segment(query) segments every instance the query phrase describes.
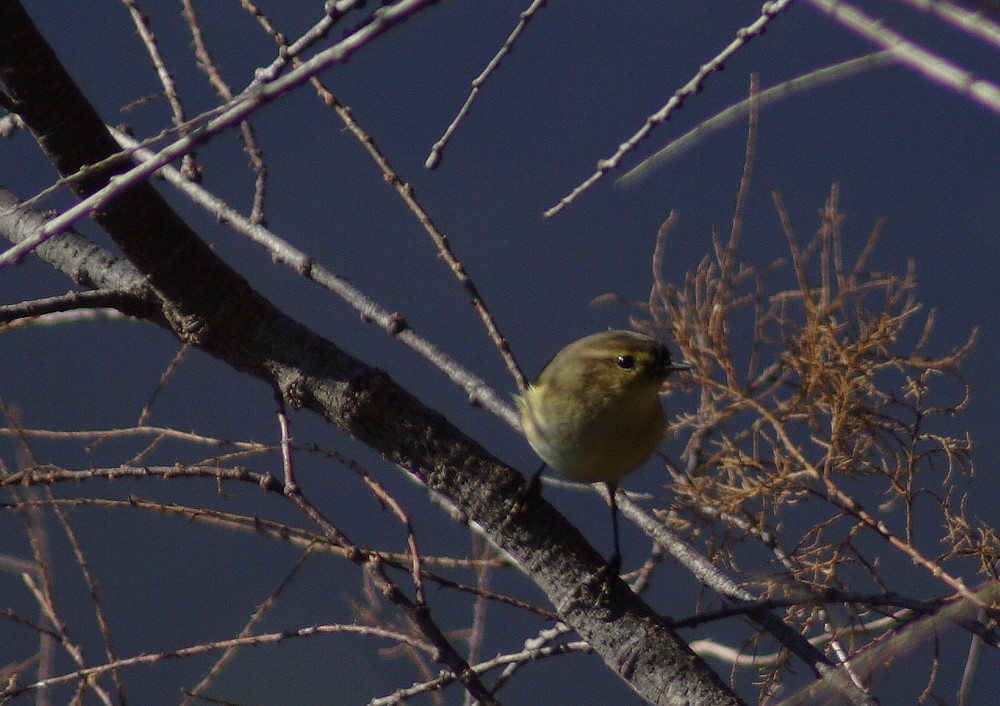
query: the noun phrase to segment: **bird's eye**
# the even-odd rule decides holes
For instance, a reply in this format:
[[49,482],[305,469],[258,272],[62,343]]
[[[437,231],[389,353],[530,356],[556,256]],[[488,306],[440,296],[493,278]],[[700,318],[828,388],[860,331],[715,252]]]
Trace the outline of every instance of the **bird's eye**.
[[633,356],[629,355],[619,355],[616,360],[618,367],[622,369],[630,369],[634,368],[635,364],[635,360]]

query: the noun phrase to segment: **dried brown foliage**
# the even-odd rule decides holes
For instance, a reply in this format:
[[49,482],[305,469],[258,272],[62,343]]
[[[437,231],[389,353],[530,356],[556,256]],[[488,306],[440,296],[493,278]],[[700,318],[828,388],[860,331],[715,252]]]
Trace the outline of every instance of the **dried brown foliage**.
[[[834,589],[846,593],[972,594],[964,582],[974,573],[996,580],[1000,545],[995,530],[967,513],[973,467],[971,438],[947,431],[969,402],[969,388],[958,372],[978,334],[942,354],[932,353],[935,312],[925,312],[916,299],[916,275],[911,261],[902,275],[869,271],[868,265],[882,230],[877,224],[853,263],[847,262],[836,186],[823,209],[821,227],[807,243],[801,245],[779,196],[774,197],[791,257],[758,270],[737,260],[741,219],[738,214],[728,243],[715,234],[713,252],[677,287],[657,276],[649,304],[653,323],[635,322],[649,330],[670,331],[685,360],[697,365],[698,409],[672,422],[671,435],[687,440],[683,470],[674,470],[674,507],[660,516],[705,545],[714,561],[740,572],[745,586],[765,598],[800,600],[787,615],[809,637],[824,630],[831,640],[846,639],[850,655],[872,639],[871,626],[881,636],[914,614],[903,610],[879,627],[870,624],[885,612],[863,601],[843,603],[847,616],[834,624],[817,597]],[[660,273],[672,217],[660,231],[655,264]],[[773,283],[791,270],[795,286],[777,291]],[[760,569],[761,550],[774,557]]]

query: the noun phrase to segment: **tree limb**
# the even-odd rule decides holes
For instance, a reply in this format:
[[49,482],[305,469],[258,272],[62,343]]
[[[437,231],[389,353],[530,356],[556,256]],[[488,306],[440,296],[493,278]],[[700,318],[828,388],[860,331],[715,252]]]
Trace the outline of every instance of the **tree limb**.
[[[453,502],[519,563],[546,594],[559,613],[638,694],[655,704],[735,704],[742,703],[669,626],[618,579],[603,579],[603,559],[571,524],[541,498],[532,498],[521,513],[509,513],[523,478],[397,384],[387,374],[352,357],[274,307],[198,238],[148,182],[141,182],[93,215],[164,303],[163,312],[177,337],[274,386],[291,406],[313,410]],[[0,0],[0,78],[7,92],[7,103],[19,114],[62,175],[68,177],[117,153],[118,149],[99,116],[77,88],[17,1]],[[81,198],[95,192],[131,163],[121,159],[116,164],[88,170],[69,184]]]

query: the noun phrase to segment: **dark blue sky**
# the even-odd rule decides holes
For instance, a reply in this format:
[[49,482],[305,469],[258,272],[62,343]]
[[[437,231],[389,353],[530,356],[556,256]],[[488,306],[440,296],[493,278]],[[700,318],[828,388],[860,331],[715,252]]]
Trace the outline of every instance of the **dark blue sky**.
[[[681,214],[670,240],[665,276],[676,283],[711,250],[711,228],[728,231],[743,165],[746,122],[717,133],[634,189],[615,189],[613,174],[552,220],[541,215],[583,179],[757,14],[753,3],[552,3],[540,12],[477,101],[434,172],[423,161],[465,99],[471,83],[502,44],[523,7],[515,3],[440,3],[322,76],[381,147],[463,260],[529,376],[566,342],[608,326],[627,327],[629,309],[588,304],[607,291],[640,301],[648,295],[656,230],[672,209]],[[919,301],[938,312],[933,353],[961,344],[976,326],[982,334],[964,372],[973,386],[972,404],[950,432],[968,430],[976,444],[980,514],[996,527],[996,405],[1000,339],[990,303],[998,298],[997,237],[1000,233],[1000,117],[902,67],[888,67],[803,94],[763,110],[741,255],[757,267],[788,253],[770,192],[779,191],[802,241],[813,235],[832,184],[839,183],[848,260],[858,253],[878,218],[887,222],[871,268],[903,274],[909,258],[916,262]],[[266,218],[274,231],[348,279],[507,395],[515,388],[466,299],[422,230],[338,119],[306,87],[271,104],[252,118],[270,172]],[[79,523],[121,629],[123,656],[232,635],[296,560],[297,552],[259,539],[206,530],[138,513],[78,510]],[[55,429],[109,428],[133,424],[177,349],[177,341],[151,325],[107,322],[9,332],[0,339],[0,398],[19,409],[25,426]],[[382,367],[506,461],[525,470],[537,463],[523,439],[491,416],[466,406],[464,394],[407,349],[360,321],[352,309],[289,272],[163,185],[161,189],[208,241],[280,307],[367,362]],[[121,107],[161,89],[121,4],[32,0],[26,6],[80,86],[110,124],[129,123],[139,137],[157,133],[170,119],[161,98],[122,113]],[[751,71],[765,87],[873,49],[802,2],[775,21],[625,163],[627,167],[746,94]],[[265,387],[196,352],[189,355],[157,401],[150,423],[232,439],[277,440],[271,396]],[[349,637],[304,645],[294,658],[261,649],[270,661],[242,658],[220,684],[220,694],[249,703],[355,703],[364,696],[338,694],[359,664],[338,654],[378,648]],[[553,692],[574,703],[639,703],[593,656],[574,656],[528,670],[500,698],[525,704]],[[354,455],[408,504],[428,553],[466,541],[465,536],[392,468],[315,418],[296,414],[292,433]],[[197,6],[215,59],[235,90],[274,56],[273,46],[236,2]],[[272,628],[352,618],[342,601],[361,581],[351,568],[319,558],[270,624]],[[382,541],[385,518],[356,481],[307,458],[303,481],[355,541]],[[864,7],[978,74],[999,82],[997,52],[924,15],[887,2]],[[144,4],[190,116],[216,103],[193,59],[179,4]],[[254,179],[234,131],[200,149],[206,187],[246,213]],[[0,144],[0,168],[5,187],[25,198],[52,184],[55,175],[26,134]],[[36,261],[0,272],[3,303],[62,293],[72,284]],[[178,683],[190,685],[204,670],[188,661],[131,675],[143,703],[175,703]],[[37,444],[39,459],[79,468],[123,461],[126,445]],[[606,510],[593,495],[549,490],[549,496],[605,552]],[[109,492],[198,504],[215,491],[208,484],[115,484]],[[261,5],[284,34],[294,38],[316,21],[320,2]],[[514,648],[542,624],[498,609],[491,620],[512,625],[489,641],[484,655]],[[361,694],[380,694],[410,683],[412,675],[400,660],[368,663],[387,666]],[[665,480],[652,463],[627,486],[660,493]],[[260,497],[237,492],[231,509],[264,513]],[[502,587],[536,599],[537,590],[515,577]],[[169,448],[159,459],[192,458],[209,451]],[[12,443],[0,437],[0,459],[16,467]],[[657,608],[672,615],[668,592],[649,597]],[[15,518],[0,516],[3,537],[19,531]],[[915,593],[945,594],[930,578]],[[366,504],[337,503],[342,493],[356,493]],[[80,579],[66,560],[66,592]],[[648,542],[632,531],[633,557]],[[457,611],[449,628],[460,628],[468,615]],[[42,205],[53,209],[68,202],[64,194]],[[87,222],[81,231],[107,243]]]

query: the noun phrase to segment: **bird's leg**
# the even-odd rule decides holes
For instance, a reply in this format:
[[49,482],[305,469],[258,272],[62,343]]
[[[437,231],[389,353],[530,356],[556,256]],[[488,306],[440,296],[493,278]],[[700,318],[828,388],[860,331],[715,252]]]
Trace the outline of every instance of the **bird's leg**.
[[600,593],[602,601],[610,596],[613,580],[620,577],[621,565],[621,558],[618,531],[618,514],[616,498],[617,484],[613,482],[604,482],[609,494],[612,514],[612,524],[614,539],[614,549],[612,554],[604,565],[594,574],[595,578],[601,585]]
[[606,567],[610,575],[616,576],[620,575],[621,561],[618,520],[618,511],[616,499],[617,484],[613,482],[606,482],[605,485],[609,493],[612,518],[612,525],[614,542],[612,555],[608,559]]
[[526,504],[530,497],[540,492],[540,485],[541,475],[547,464],[543,462],[537,470],[521,485],[516,494],[515,502],[511,512],[519,512]]

